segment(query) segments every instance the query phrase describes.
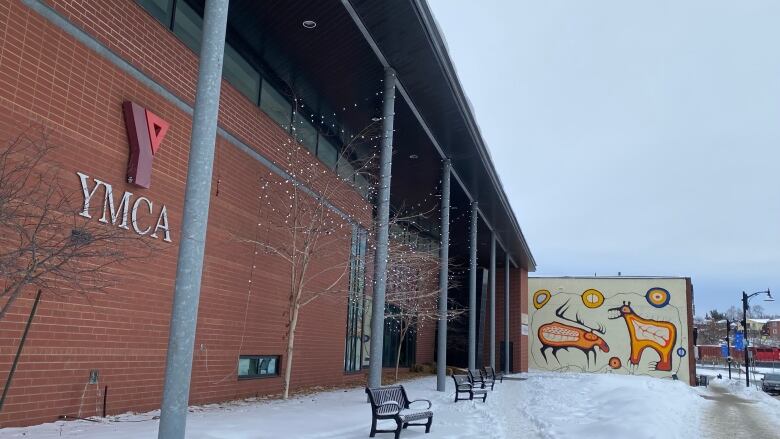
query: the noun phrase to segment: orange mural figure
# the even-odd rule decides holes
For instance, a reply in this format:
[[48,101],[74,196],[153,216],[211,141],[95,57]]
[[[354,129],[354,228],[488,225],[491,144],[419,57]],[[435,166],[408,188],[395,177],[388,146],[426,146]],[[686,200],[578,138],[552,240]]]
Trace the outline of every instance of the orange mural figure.
[[598,347],[604,352],[609,352],[609,347],[604,339],[597,334],[606,334],[603,328],[595,329],[586,325],[576,316],[575,321],[565,317],[564,314],[567,308],[568,302],[560,306],[555,313],[557,317],[581,326],[585,329],[558,322],[552,322],[541,325],[538,330],[537,335],[542,345],[541,352],[543,357],[547,362],[546,349],[552,349],[553,356],[557,359],[557,352],[561,349],[575,348],[585,352],[588,365],[591,351],[594,357],[594,364],[596,360],[596,352],[595,348]]
[[676,328],[671,322],[645,319],[637,315],[631,307],[631,302],[623,302],[622,306],[609,309],[611,319],[623,318],[627,326],[630,338],[631,351],[629,362],[634,365],[638,365],[645,349],[649,348],[657,352],[660,359],[654,366],[654,370],[663,371],[672,371],[672,353],[676,340]]

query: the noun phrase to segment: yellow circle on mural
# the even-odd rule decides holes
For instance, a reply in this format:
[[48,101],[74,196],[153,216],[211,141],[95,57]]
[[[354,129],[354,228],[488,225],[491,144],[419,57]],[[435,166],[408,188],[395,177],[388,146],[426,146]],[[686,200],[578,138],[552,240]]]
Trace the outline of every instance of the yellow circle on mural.
[[549,301],[551,297],[551,293],[547,290],[539,290],[533,294],[533,304],[536,309],[540,309]]
[[588,289],[582,293],[581,297],[584,305],[589,308],[597,308],[601,306],[604,302],[604,298],[603,294],[599,291],[594,289]]

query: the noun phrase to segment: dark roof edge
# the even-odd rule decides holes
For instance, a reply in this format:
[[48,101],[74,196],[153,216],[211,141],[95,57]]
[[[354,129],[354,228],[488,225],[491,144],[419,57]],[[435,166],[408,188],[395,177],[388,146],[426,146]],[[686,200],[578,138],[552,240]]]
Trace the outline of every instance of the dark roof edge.
[[516,218],[494,166],[491,158],[468,102],[450,58],[446,45],[426,0],[411,0],[415,9],[419,15],[425,31],[428,35],[439,63],[450,87],[458,103],[459,109],[467,125],[483,165],[492,181],[493,185],[508,216],[519,237],[529,264],[528,271],[533,272],[536,268],[536,262],[533,255]]

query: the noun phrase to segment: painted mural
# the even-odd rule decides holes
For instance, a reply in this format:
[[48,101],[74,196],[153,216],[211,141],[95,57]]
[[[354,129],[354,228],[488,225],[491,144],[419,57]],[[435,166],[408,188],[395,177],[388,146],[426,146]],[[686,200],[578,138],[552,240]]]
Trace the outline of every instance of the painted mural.
[[532,368],[547,370],[604,373],[617,373],[670,378],[674,375],[685,382],[689,379],[687,299],[687,284],[685,278],[529,278],[530,311],[529,322],[530,329],[529,354]]

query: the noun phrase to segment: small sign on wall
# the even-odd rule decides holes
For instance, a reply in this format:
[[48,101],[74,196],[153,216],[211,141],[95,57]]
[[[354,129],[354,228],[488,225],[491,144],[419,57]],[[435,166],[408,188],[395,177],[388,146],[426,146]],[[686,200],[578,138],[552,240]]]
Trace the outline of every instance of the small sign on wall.
[[521,335],[526,336],[528,335],[528,325],[526,324],[522,324],[521,327]]
[[524,325],[528,325],[528,322],[529,318],[527,313],[522,313],[521,316],[521,324]]

